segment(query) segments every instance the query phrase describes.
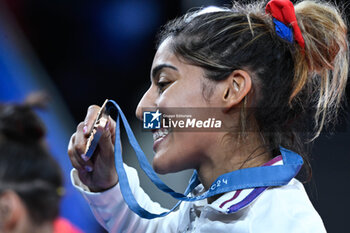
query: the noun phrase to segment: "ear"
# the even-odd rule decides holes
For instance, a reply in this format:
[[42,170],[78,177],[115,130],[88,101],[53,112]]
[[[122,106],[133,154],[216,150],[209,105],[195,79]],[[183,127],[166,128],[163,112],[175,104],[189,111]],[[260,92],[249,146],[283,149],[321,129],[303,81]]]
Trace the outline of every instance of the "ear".
[[225,86],[223,90],[224,90],[222,94],[222,100],[224,103],[225,109],[228,111],[233,107],[241,103],[241,102],[247,95],[251,89],[252,85],[251,77],[249,73],[243,70],[234,70],[230,75],[225,81]]
[[20,219],[24,207],[21,200],[17,194],[15,192],[11,191],[6,191],[0,195],[0,228],[1,232],[6,232],[16,227],[16,226]]

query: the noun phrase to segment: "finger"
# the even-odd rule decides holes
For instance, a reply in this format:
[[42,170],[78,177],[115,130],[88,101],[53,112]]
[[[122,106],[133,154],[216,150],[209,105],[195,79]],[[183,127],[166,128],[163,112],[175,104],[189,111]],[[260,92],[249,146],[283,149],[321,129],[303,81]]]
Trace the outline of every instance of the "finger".
[[[109,125],[111,136],[111,141],[113,146],[115,146],[116,128],[116,123],[109,115],[110,127]],[[122,152],[122,148],[121,141],[119,142],[120,144],[121,150]]]
[[77,160],[77,154],[75,152],[71,152],[70,155],[70,160],[73,167],[75,168],[79,171],[83,170],[84,168],[85,167],[81,165]]
[[88,172],[93,172],[94,170],[94,165],[91,160],[85,161],[85,160],[80,157],[82,156],[76,155],[78,156],[74,156],[74,161],[77,167],[79,167],[80,172],[81,171]]
[[76,133],[75,133],[71,136],[68,146],[68,152],[69,158],[72,154],[73,155],[74,146],[72,145],[74,145]]
[[109,115],[109,122],[110,126],[109,127],[111,135],[111,141],[113,145],[115,141],[115,133],[116,127],[116,123]]
[[111,119],[109,119],[105,127],[106,128],[103,128],[99,126],[99,129],[97,129],[102,131],[102,134],[100,138],[99,143],[100,156],[104,157],[104,158],[109,160],[114,158],[114,148],[112,140],[111,129],[110,129],[112,124],[110,120]]
[[100,109],[100,107],[96,105],[93,105],[89,106],[86,117],[85,117],[83,130],[85,137],[87,137],[89,136],[92,129],[92,128],[97,116]]
[[85,154],[76,154],[75,157],[76,162],[80,164],[79,165],[83,168],[88,172],[92,172],[94,169],[94,164],[92,160],[87,160],[85,156]]
[[73,145],[74,149],[75,152],[80,156],[83,154],[85,154],[87,139],[85,136],[84,131],[85,124],[86,123],[82,122],[78,124],[77,129],[75,135],[75,140]]
[[[75,141],[76,135],[76,133],[74,133],[71,137],[69,142],[68,149],[68,155],[72,163],[73,157],[77,156],[76,155],[76,150],[74,145],[76,140]],[[72,165],[74,166],[73,163]]]
[[75,167],[79,172],[83,170],[87,171],[88,172],[92,172],[94,168],[94,166],[92,162],[90,161],[85,161],[79,153],[77,153],[77,151],[73,149],[74,150],[69,150],[68,153],[73,167]]

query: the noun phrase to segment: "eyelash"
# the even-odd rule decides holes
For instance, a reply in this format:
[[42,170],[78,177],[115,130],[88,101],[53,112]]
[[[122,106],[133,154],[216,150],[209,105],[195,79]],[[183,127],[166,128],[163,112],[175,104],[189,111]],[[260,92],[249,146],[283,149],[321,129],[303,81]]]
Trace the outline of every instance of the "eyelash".
[[169,81],[164,81],[162,82],[157,82],[157,86],[159,90],[160,94],[161,93],[165,90],[163,89],[168,86],[171,82]]

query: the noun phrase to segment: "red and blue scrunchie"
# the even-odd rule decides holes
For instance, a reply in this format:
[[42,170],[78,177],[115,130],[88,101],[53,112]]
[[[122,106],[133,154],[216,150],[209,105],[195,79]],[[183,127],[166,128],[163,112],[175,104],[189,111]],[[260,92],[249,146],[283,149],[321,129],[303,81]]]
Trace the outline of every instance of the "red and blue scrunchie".
[[[275,25],[275,29],[277,34],[282,38],[292,43],[294,38],[299,45],[302,49],[305,49],[305,43],[300,29],[298,25],[293,4],[290,0],[272,0],[267,3],[266,9],[266,13],[271,15],[273,17],[273,21]],[[294,37],[293,36],[294,33]]]

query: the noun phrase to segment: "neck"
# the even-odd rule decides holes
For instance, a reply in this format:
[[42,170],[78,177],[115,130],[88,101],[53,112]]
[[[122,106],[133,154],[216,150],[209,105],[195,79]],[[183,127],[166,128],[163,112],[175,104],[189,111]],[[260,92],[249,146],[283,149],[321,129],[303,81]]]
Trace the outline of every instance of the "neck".
[[[248,134],[244,139],[240,139],[238,136],[234,138],[232,136],[228,137],[224,136],[222,140],[213,151],[212,156],[207,156],[199,166],[198,171],[199,178],[207,191],[212,184],[220,175],[237,170],[245,168],[261,166],[272,158],[271,154],[264,145],[262,139],[258,133],[253,132]],[[211,203],[216,200],[220,196],[216,196],[208,198],[208,203]]]

